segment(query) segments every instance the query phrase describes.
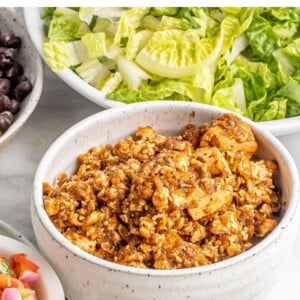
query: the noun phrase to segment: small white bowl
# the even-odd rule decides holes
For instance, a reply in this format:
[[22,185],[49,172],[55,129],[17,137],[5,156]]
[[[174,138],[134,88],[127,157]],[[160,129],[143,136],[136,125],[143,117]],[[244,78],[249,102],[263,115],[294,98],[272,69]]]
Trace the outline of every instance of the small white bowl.
[[32,91],[26,96],[22,102],[20,111],[15,115],[15,119],[11,126],[0,137],[0,148],[13,138],[14,136],[21,128],[33,112],[41,96],[43,84],[43,65],[39,54],[32,43],[24,25],[23,16],[19,11],[13,8],[8,8],[0,7],[0,24],[1,32],[11,32],[20,37],[21,37],[22,43],[18,56],[18,62],[21,63],[24,68],[24,74],[30,81],[33,87]]
[[52,299],[59,300],[64,300],[65,298],[63,288],[59,279],[54,271],[48,262],[42,257],[38,251],[12,238],[6,236],[0,235],[0,255],[8,257],[14,254],[21,253],[27,254],[28,258],[34,262],[39,266],[39,270],[40,278],[36,284],[35,289],[40,300],[48,300]]
[[114,143],[135,131],[138,126],[151,125],[160,133],[169,135],[180,132],[186,124],[191,123],[198,125],[209,121],[226,111],[213,107],[195,103],[179,102],[154,101],[135,104],[103,111],[87,118],[73,126],[55,141],[45,154],[38,167],[34,181],[31,207],[34,232],[40,249],[52,264],[62,280],[68,300],[91,299],[97,299],[100,294],[103,299],[150,300],[156,299],[165,300],[178,299],[203,300],[212,299],[216,300],[233,299],[262,299],[269,291],[276,280],[290,253],[297,235],[296,230],[300,216],[299,207],[299,182],[298,173],[293,159],[281,143],[272,135],[255,124],[246,120],[252,127],[259,145],[258,156],[269,159],[274,159],[278,162],[283,193],[282,201],[286,204],[279,224],[271,233],[260,242],[249,250],[239,255],[211,265],[177,270],[147,270],[120,265],[100,259],[85,252],[74,245],[60,234],[49,218],[44,208],[42,186],[43,182],[54,183],[57,174],[63,171],[69,174],[74,174],[76,167],[76,157],[96,145]]

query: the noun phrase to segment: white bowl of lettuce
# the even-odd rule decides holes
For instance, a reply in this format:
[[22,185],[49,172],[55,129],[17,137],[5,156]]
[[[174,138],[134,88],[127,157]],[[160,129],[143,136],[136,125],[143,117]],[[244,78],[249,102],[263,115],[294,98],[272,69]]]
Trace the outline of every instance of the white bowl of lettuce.
[[298,34],[300,26],[300,8],[238,8],[199,8],[181,7],[171,8],[144,8],[140,7],[128,8],[81,7],[76,9],[63,7],[53,8],[24,8],[25,24],[34,44],[51,69],[71,87],[88,99],[105,108],[113,107],[146,100],[178,100],[200,102],[218,106],[239,113],[259,123],[276,135],[280,135],[300,130],[300,39]]

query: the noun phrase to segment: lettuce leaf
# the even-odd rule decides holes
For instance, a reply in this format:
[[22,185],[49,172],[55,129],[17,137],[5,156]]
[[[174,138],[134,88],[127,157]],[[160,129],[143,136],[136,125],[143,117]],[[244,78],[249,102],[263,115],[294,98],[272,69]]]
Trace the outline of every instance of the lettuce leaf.
[[119,7],[80,7],[79,10],[79,17],[80,19],[88,24],[92,24],[93,17],[99,17],[99,18],[108,20],[113,22],[121,18],[123,12],[124,12],[125,8]]
[[219,106],[236,112],[256,121],[272,120],[300,115],[300,8],[296,7],[136,7],[116,7],[112,8],[92,7],[81,7],[77,9],[62,7],[46,9],[43,17],[48,28],[47,39],[43,45],[45,56],[52,70],[57,71],[68,68],[76,72],[87,82],[103,92],[110,99],[127,103],[149,100],[180,100],[201,102]]
[[96,59],[92,59],[87,61],[86,61],[80,65],[80,66],[75,69],[76,73],[85,81],[92,85],[97,87],[102,86],[102,83],[107,79],[110,74],[110,72],[106,66],[101,63]]
[[190,77],[195,74],[195,70],[201,61],[210,51],[212,47],[213,41],[209,43],[204,43],[201,38],[198,31],[193,29],[185,30],[172,29],[168,30],[154,32],[152,36],[146,45],[138,54],[135,61],[143,68],[149,72],[161,76],[171,78],[179,78]]
[[131,34],[135,33],[137,28],[140,26],[142,18],[148,13],[150,9],[148,8],[142,8],[135,7],[124,11],[118,23],[118,28],[114,38],[114,43],[117,45],[122,45],[124,39],[127,39]]
[[281,21],[287,21],[291,23],[299,23],[300,17],[300,7],[286,7],[282,8],[276,7],[277,8],[272,8],[268,9],[268,10],[272,16]]
[[279,46],[279,42],[280,38],[274,30],[273,26],[265,19],[259,15],[256,15],[253,20],[251,24],[245,34],[249,42],[249,44],[253,52],[263,61],[269,62],[272,56],[272,54]]
[[43,43],[43,48],[44,54],[51,69],[55,71],[59,71],[64,69],[68,67],[72,67],[94,58],[100,58],[106,54],[106,41],[104,33],[91,33],[89,32],[82,36],[80,40],[76,40],[71,42],[57,41],[51,41]]
[[75,40],[81,38],[82,35],[90,31],[89,26],[79,18],[79,15],[77,11],[70,8],[59,7],[54,10],[51,21],[49,27],[48,33],[48,37],[49,41],[62,41],[66,42]]
[[121,73],[119,72],[114,72],[116,73],[111,73],[108,79],[104,84],[101,89],[101,91],[104,95],[108,95],[113,93],[119,86],[122,82],[123,81],[123,77]]
[[142,69],[134,62],[127,59],[123,56],[118,56],[117,61],[118,68],[124,79],[124,80],[129,88],[135,90],[139,89],[140,85],[141,85],[143,80],[147,80],[151,79],[151,75]]
[[231,86],[218,89],[214,94],[212,98],[212,102],[211,104],[233,111],[239,114],[244,115],[246,112],[246,104],[244,90],[243,82],[240,78],[236,78],[233,85]]
[[149,30],[142,30],[138,32],[139,33],[129,35],[128,41],[126,49],[126,58],[130,60],[136,59],[135,58],[137,54],[144,46],[149,40],[152,36],[153,32]]
[[271,101],[266,98],[266,93],[263,97],[257,100],[251,102],[247,108],[248,117],[255,121],[265,121],[285,118],[286,116],[286,111],[287,99],[283,97],[280,97],[272,99]]
[[164,99],[181,100],[191,101],[191,99],[196,97],[196,89],[192,85],[190,81],[180,81],[173,79],[164,79],[155,84],[147,85],[143,85],[141,89],[135,90],[129,88],[123,87],[108,95],[108,99],[112,99],[126,103],[131,103],[150,100]]
[[289,117],[300,115],[300,83],[294,79],[290,79],[284,86],[279,89],[276,93],[277,96],[282,96],[288,99],[287,106],[287,111],[286,116]]
[[106,48],[106,40],[105,33],[101,32],[97,33],[88,33],[82,36],[81,40],[87,49],[89,58],[97,58],[101,57],[105,55],[107,51]]
[[150,15],[157,16],[169,16],[176,15],[179,9],[178,7],[152,7],[150,11]]

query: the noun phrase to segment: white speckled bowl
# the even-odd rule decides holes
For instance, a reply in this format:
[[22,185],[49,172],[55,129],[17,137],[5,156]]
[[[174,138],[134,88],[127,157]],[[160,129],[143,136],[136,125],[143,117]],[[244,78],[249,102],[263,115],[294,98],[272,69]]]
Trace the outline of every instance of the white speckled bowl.
[[59,300],[64,300],[65,298],[63,288],[61,283],[59,279],[54,271],[50,265],[40,254],[37,250],[28,246],[21,242],[9,237],[0,234],[0,255],[8,257],[14,254],[21,253],[27,254],[28,258],[34,262],[39,266],[39,270],[40,278],[36,284],[35,289],[40,300],[48,300],[52,299]]
[[156,101],[135,104],[103,111],[87,118],[72,127],[56,140],[44,155],[38,167],[34,181],[32,204],[32,220],[36,238],[40,249],[52,264],[62,280],[68,300],[93,299],[155,300],[192,299],[196,300],[263,299],[268,293],[289,256],[296,236],[295,231],[300,217],[299,206],[299,182],[297,170],[292,158],[285,148],[274,136],[252,123],[255,134],[259,144],[259,156],[270,159],[275,159],[279,164],[281,183],[283,190],[283,202],[286,203],[280,223],[271,233],[254,247],[240,255],[218,263],[206,266],[177,270],[148,270],[119,265],[90,255],[75,246],[61,235],[54,226],[44,210],[42,195],[42,183],[46,181],[53,183],[57,174],[63,170],[70,174],[75,172],[77,155],[98,144],[114,143],[129,134],[133,133],[138,126],[145,125],[151,125],[161,133],[168,134],[178,133],[188,123],[199,124],[214,118],[224,112],[214,107],[193,103]]
[[14,122],[4,134],[0,138],[0,148],[6,144],[21,128],[33,112],[40,98],[43,85],[43,67],[41,58],[36,50],[29,37],[24,24],[23,16],[19,10],[12,8],[8,8],[0,7],[0,28],[1,32],[12,32],[16,35],[21,37],[22,41],[21,49],[18,55],[18,60],[24,67],[25,76],[30,80],[33,86],[33,90],[31,92],[22,102],[21,109],[17,114]]

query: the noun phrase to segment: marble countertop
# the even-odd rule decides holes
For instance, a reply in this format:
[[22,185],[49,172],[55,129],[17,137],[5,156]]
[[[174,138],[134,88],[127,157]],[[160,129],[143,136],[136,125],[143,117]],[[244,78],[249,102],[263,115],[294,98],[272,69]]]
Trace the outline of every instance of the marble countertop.
[[[45,66],[45,75],[44,87],[40,102],[30,118],[25,125],[13,139],[7,145],[0,149],[0,219],[9,224],[30,240],[34,244],[36,245],[30,217],[30,198],[32,185],[34,176],[38,163],[46,150],[54,140],[68,128],[80,120],[92,114],[102,110],[102,108],[85,99],[66,85]],[[298,280],[300,273],[300,239],[298,239],[286,270],[275,287],[268,300],[276,300],[282,299],[288,295],[290,300],[300,299],[300,287]],[[299,153],[300,143],[300,132],[279,137],[280,141],[284,144],[294,158],[299,171],[300,169],[300,157]]]

